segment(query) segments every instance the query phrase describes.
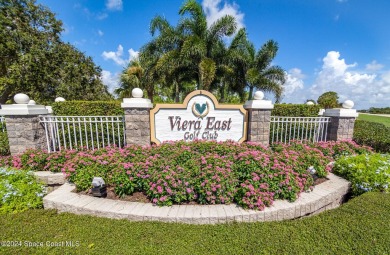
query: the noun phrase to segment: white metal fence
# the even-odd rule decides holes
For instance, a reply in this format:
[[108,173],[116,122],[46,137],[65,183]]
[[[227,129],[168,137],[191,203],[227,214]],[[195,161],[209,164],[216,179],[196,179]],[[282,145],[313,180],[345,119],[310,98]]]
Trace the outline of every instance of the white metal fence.
[[49,152],[59,151],[63,149],[98,149],[107,146],[114,146],[123,147],[125,143],[125,134],[124,130],[125,126],[123,116],[40,116],[40,121],[45,128],[45,132],[47,144],[47,148]]
[[330,119],[329,117],[287,117],[271,116],[270,141],[272,143],[277,142],[290,143],[291,140],[298,140],[302,141],[304,140],[316,142],[321,141],[326,141],[327,132],[328,126]]

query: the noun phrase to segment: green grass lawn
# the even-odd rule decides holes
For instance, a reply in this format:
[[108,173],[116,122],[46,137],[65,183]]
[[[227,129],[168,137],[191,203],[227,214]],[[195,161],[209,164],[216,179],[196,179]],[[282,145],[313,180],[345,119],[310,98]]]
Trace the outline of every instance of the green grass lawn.
[[[39,242],[43,242],[44,247],[0,247],[0,254],[192,254],[343,254],[390,254],[390,194],[378,193],[367,193],[350,201],[337,209],[325,212],[315,216],[297,220],[278,222],[256,223],[239,223],[216,225],[190,225],[169,223],[147,222],[131,222],[124,220],[114,220],[89,216],[80,216],[66,213],[58,214],[52,210],[30,210],[23,213],[1,216],[0,221],[1,228],[0,235],[0,241],[22,241]],[[79,243],[79,247],[46,247],[46,241],[57,242],[74,241]]]
[[361,120],[373,122],[384,124],[385,126],[390,127],[390,117],[378,116],[365,114],[359,113],[358,121],[359,120]]

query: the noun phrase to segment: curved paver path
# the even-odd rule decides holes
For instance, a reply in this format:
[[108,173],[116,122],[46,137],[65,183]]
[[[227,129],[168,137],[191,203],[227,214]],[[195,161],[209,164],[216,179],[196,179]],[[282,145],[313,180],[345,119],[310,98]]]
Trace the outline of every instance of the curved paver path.
[[130,202],[93,197],[72,192],[76,187],[72,184],[66,183],[43,198],[44,209],[56,209],[60,212],[68,212],[78,214],[85,214],[118,219],[126,219],[134,221],[152,221],[175,222],[194,224],[211,224],[233,222],[233,221],[242,222],[268,221],[292,219],[310,215],[338,207],[341,203],[345,194],[349,191],[350,183],[343,179],[330,173],[328,177],[329,180],[316,186],[313,191],[301,194],[300,198],[293,203],[282,200],[276,200],[271,207],[267,207],[264,211],[245,210],[234,204],[228,205],[175,205],[168,207],[160,207],[147,203]]

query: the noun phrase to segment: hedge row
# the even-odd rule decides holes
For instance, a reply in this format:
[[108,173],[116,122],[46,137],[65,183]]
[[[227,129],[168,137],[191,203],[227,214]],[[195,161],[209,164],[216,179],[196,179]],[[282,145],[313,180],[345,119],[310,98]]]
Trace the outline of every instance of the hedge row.
[[321,108],[319,105],[315,105],[295,104],[276,104],[271,114],[272,116],[276,116],[297,117],[318,117],[318,114]]
[[122,115],[124,114],[123,110],[120,105],[122,103],[119,101],[67,101],[63,102],[57,102],[52,105],[54,115],[61,116],[111,116]]
[[390,152],[390,129],[384,125],[379,123],[357,120],[355,123],[353,138],[355,142],[362,145],[366,145],[372,147],[375,151],[379,152],[388,153]]
[[[57,102],[52,105],[53,109],[55,115],[60,116],[96,116],[100,115],[104,116],[117,115],[123,115],[123,110],[120,105],[121,101],[67,101],[63,102]],[[272,112],[273,116],[301,117],[314,117],[318,115],[320,109],[320,105],[290,104],[276,104]]]

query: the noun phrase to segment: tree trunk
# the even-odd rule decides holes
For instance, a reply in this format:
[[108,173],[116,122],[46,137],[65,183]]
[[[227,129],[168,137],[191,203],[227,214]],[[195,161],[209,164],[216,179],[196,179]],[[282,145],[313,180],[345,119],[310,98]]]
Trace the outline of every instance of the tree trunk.
[[153,104],[153,100],[154,90],[152,89],[148,90],[147,89],[147,93],[148,97],[151,101]]
[[254,87],[252,86],[248,87],[250,88],[249,92],[249,96],[248,100],[251,100],[253,96],[253,91]]
[[223,103],[225,102],[226,95],[225,88],[225,84],[222,78],[221,80],[221,89],[220,91],[221,95],[220,102]]
[[7,86],[7,87],[1,95],[0,98],[0,104],[5,104],[9,99],[9,97],[12,91],[11,86]]
[[179,83],[176,81],[174,81],[175,85],[175,101],[177,104],[180,100],[179,93]]

